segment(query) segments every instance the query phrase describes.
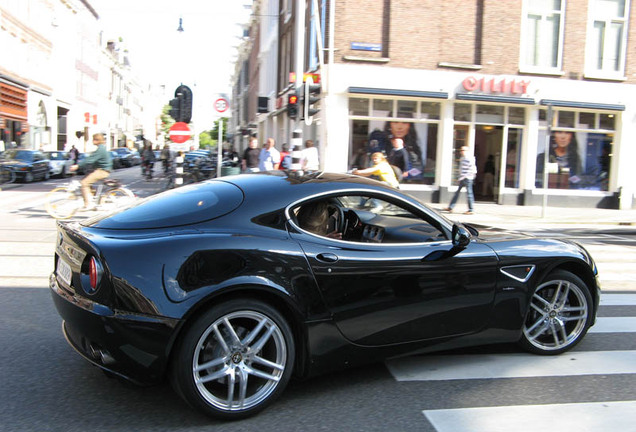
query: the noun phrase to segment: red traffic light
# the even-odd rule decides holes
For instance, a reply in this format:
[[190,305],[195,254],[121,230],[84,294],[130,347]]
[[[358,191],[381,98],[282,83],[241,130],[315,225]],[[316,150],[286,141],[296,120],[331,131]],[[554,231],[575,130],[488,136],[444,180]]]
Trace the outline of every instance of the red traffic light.
[[298,102],[298,96],[294,94],[295,95],[289,95],[288,99],[288,103],[291,104],[297,104]]

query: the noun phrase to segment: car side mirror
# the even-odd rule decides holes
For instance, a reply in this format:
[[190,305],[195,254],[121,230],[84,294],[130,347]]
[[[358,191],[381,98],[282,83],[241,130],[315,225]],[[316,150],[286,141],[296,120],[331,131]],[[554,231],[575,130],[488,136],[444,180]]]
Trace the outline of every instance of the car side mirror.
[[469,231],[462,225],[454,224],[452,228],[452,240],[453,248],[459,248],[463,249],[463,248],[467,247],[470,242],[470,238],[471,236]]

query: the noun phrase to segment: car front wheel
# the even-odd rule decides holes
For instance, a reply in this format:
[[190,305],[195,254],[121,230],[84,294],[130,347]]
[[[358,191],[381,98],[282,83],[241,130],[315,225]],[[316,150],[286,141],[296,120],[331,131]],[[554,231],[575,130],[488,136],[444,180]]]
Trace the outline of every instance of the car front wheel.
[[279,312],[266,304],[255,300],[234,300],[216,306],[199,317],[187,331],[178,345],[172,362],[171,379],[175,390],[192,406],[207,414],[218,418],[233,419],[248,417],[262,410],[280,396],[291,376],[295,355],[294,341],[289,325]]
[[520,345],[528,351],[537,354],[548,355],[559,354],[573,348],[586,334],[593,320],[593,304],[589,288],[578,276],[566,271],[558,270],[551,273],[536,289],[531,299],[524,325]]

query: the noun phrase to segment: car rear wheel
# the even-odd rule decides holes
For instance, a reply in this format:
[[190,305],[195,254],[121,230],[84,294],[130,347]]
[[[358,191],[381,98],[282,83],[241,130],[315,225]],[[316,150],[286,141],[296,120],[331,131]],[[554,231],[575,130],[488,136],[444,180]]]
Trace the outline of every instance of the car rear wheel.
[[274,401],[282,393],[291,376],[295,354],[294,342],[289,325],[279,312],[266,304],[255,300],[234,300],[216,306],[200,316],[187,331],[176,349],[172,364],[171,378],[174,388],[189,404],[207,414],[218,418],[231,419],[243,418],[257,413]]
[[589,288],[579,277],[567,271],[559,270],[551,273],[536,289],[530,301],[530,306],[525,319],[520,345],[528,351],[536,354],[547,355],[559,354],[573,348],[586,334],[593,320],[593,304]]

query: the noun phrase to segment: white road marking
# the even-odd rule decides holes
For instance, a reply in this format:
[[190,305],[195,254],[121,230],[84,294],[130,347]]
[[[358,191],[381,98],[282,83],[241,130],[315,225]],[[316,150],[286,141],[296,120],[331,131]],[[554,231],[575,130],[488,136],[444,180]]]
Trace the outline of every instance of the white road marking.
[[556,356],[538,356],[524,353],[512,354],[454,355],[422,356],[414,356],[390,360],[386,362],[388,369],[397,381],[431,381],[506,378],[518,378],[562,376],[626,374],[636,373],[636,351],[602,351],[598,352],[572,352]]
[[594,326],[589,329],[588,333],[636,333],[636,317],[598,317]]
[[423,414],[432,424],[438,432],[535,432],[539,430],[589,432],[611,431],[636,432],[636,401],[611,401],[613,402],[577,403],[541,405],[485,407],[456,409],[424,410]]
[[601,293],[600,304],[602,306],[625,306],[623,305],[631,306],[636,305],[636,294],[607,294]]

